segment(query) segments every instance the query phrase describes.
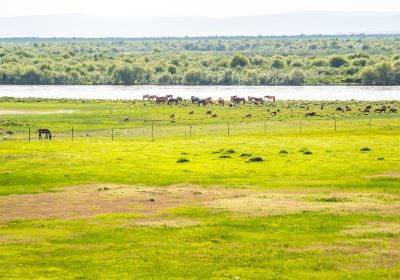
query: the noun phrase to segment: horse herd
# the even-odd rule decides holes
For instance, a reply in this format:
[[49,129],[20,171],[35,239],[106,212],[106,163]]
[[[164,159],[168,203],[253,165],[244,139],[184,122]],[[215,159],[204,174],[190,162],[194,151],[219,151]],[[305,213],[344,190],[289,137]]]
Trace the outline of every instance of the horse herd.
[[[398,109],[387,105],[382,105],[374,110],[373,112],[376,113],[397,113],[398,111]],[[352,111],[352,108],[347,105],[341,107],[337,107],[335,111],[337,112],[341,112],[343,113]],[[368,115],[372,110],[372,105],[369,105],[364,108],[365,109],[359,108],[358,111]],[[310,117],[317,116],[316,112],[310,112],[305,114],[305,117]],[[325,109],[323,108],[325,107],[321,106],[321,110]]]
[[[248,96],[247,101],[244,97],[240,97],[236,96],[231,96],[229,106],[236,106],[242,104],[262,104],[269,101],[276,102],[276,96],[265,96],[264,98],[260,98]],[[173,95],[159,96],[155,95],[151,95],[145,94],[147,95],[143,95],[143,101],[151,101],[158,105],[165,104],[171,105],[175,104],[176,105],[181,103],[185,100],[183,98],[179,97],[174,98]],[[201,106],[205,106],[211,104],[217,104],[221,106],[225,106],[226,102],[223,98],[219,98],[215,103],[211,97],[206,98],[202,98],[193,96],[192,95],[189,101],[193,104],[195,104],[200,107]]]
[[[267,101],[275,102],[276,100],[275,96],[265,96],[264,98],[248,97],[247,102],[245,98],[235,96],[231,96],[230,102],[229,106],[235,106],[248,103],[251,104],[262,104]],[[175,98],[171,95],[161,97],[155,96],[144,95],[142,100],[153,101],[158,105],[165,103],[169,105],[174,104],[179,104],[183,102],[183,99],[179,97]],[[368,105],[363,109],[359,107],[358,111],[368,115],[372,110],[376,113],[397,113],[398,109],[394,107],[387,105],[383,105],[373,110],[372,105]],[[207,98],[200,98],[192,96],[190,102],[199,106],[203,105],[204,106],[214,103],[211,97]],[[52,135],[49,129],[39,129],[35,132],[38,136],[39,140],[52,140]],[[352,108],[347,105],[341,107],[337,107],[335,111],[344,113],[347,112],[351,112]],[[267,108],[268,113],[270,113],[271,117],[277,116],[280,112],[279,108],[272,112]],[[317,116],[317,113],[312,111],[313,112],[308,112],[303,116],[308,117],[313,117]],[[225,101],[222,97],[217,100],[217,104],[221,106],[225,106]],[[212,111],[207,111],[206,115],[209,115],[213,118],[217,118],[217,115],[212,113]],[[170,116],[171,121],[174,122],[175,118],[175,113]],[[252,118],[252,114],[247,114],[242,118]],[[299,107],[308,111],[311,108],[307,107],[301,106]],[[129,122],[129,118],[125,118],[123,122]],[[188,115],[193,115],[195,111],[191,111]],[[321,106],[320,109],[324,111],[324,106]]]

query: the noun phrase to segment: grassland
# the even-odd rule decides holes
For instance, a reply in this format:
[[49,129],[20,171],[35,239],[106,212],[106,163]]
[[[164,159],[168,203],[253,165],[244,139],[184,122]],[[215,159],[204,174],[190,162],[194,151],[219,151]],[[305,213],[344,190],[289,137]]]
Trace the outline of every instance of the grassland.
[[[279,102],[260,106],[248,105],[235,108],[211,106],[198,108],[188,104],[169,107],[137,102],[23,100],[1,100],[0,111],[14,113],[1,116],[2,129],[13,132],[11,141],[0,141],[0,278],[35,278],[96,279],[100,278],[219,279],[400,279],[400,162],[400,119],[398,114],[363,114],[358,110],[370,104],[365,102]],[[45,127],[54,131],[54,141],[48,141],[26,140],[29,126],[32,130]],[[377,102],[372,104],[374,109],[382,105],[399,107],[399,102]],[[344,113],[336,112],[336,107],[349,105],[353,111]],[[302,117],[308,111],[315,111],[318,116],[312,119]],[[215,120],[205,113],[210,110],[218,116]],[[70,131],[73,126],[76,134],[72,142]],[[156,119],[152,140],[151,122]],[[247,113],[252,113],[252,119],[242,119]],[[112,127],[116,133],[112,142],[110,133]],[[170,114],[175,114],[175,123],[170,122]],[[230,125],[230,136],[226,135],[228,121]],[[269,115],[279,109],[277,118]],[[263,162],[250,162],[255,158],[261,158]]]

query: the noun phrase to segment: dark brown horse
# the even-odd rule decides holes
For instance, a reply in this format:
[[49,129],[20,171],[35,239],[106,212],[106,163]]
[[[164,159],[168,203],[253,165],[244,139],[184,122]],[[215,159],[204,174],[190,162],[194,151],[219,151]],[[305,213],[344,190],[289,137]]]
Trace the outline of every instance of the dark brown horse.
[[165,103],[167,102],[167,98],[165,97],[158,97],[155,99],[155,103],[158,105],[163,104],[161,103]]
[[37,132],[39,140],[42,140],[43,138],[42,136],[43,134],[46,140],[51,140],[52,138],[52,136],[50,130],[46,129],[38,129]]

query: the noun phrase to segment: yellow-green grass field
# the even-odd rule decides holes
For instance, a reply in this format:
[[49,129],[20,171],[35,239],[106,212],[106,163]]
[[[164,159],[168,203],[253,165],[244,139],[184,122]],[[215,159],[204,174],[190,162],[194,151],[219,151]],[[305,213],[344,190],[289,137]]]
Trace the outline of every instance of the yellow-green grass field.
[[[3,99],[0,103],[0,129],[8,140],[0,142],[0,278],[9,279],[56,278],[81,279],[400,279],[400,117],[398,113],[364,114],[358,110],[371,104],[374,109],[383,105],[398,108],[400,102],[317,102],[295,101],[243,106],[233,108],[212,106],[198,108],[187,103],[179,106],[159,106],[141,102]],[[37,141],[36,128],[48,128],[55,134],[52,141]],[[338,113],[335,108],[348,105],[352,112]],[[317,112],[317,117],[304,118],[306,112]],[[217,119],[205,114],[207,110],[217,115]],[[279,113],[273,118],[269,113],[278,109]],[[27,141],[29,127],[31,131],[31,141]],[[252,118],[242,118],[251,112]],[[74,140],[70,137],[74,127]]]

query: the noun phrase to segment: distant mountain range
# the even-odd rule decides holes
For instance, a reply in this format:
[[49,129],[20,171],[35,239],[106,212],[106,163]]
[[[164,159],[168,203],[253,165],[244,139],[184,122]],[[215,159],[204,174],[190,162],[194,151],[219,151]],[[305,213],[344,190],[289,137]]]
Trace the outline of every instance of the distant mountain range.
[[281,35],[350,34],[355,33],[378,34],[385,34],[400,33],[400,14],[392,13],[342,13],[320,12],[300,12],[295,13],[224,18],[175,17],[167,18],[108,18],[75,14],[36,16],[0,17],[0,37],[85,37],[183,37],[188,36],[192,37],[207,36],[259,36]]

